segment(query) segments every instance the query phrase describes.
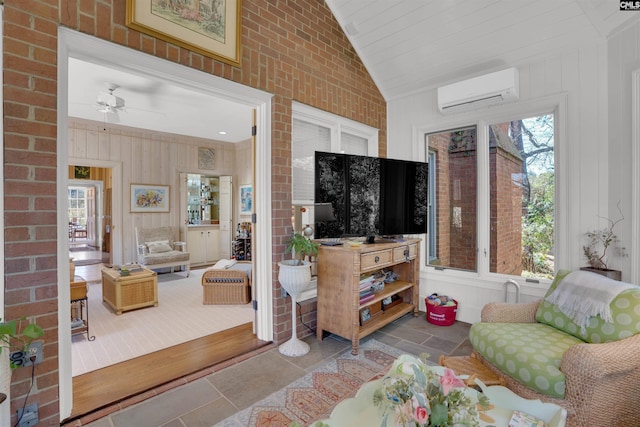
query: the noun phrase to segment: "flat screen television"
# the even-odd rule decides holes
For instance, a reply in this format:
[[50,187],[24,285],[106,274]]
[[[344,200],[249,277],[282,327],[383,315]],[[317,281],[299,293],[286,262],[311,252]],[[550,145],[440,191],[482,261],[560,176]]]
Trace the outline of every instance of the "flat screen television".
[[315,168],[315,201],[316,206],[315,229],[316,238],[362,237],[366,236],[368,241],[373,241],[376,236],[386,237],[407,234],[421,234],[427,231],[427,192],[428,167],[427,163],[336,153],[316,152],[314,164]]

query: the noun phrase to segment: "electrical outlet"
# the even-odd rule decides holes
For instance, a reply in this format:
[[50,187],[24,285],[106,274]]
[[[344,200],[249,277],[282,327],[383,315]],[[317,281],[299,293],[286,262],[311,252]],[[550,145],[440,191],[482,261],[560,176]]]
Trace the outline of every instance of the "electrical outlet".
[[37,364],[41,363],[43,359],[43,341],[33,341],[27,351],[18,351],[10,353],[10,361],[15,365],[19,367],[30,366],[33,364],[31,359],[34,355],[36,357],[35,362]]
[[17,425],[19,427],[30,427],[35,426],[38,422],[38,403],[33,403],[26,406],[23,411],[23,408],[18,409],[17,414],[19,421]]

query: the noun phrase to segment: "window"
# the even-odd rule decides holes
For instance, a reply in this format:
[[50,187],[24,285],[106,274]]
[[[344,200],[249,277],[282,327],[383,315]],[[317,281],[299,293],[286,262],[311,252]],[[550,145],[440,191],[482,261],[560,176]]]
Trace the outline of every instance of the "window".
[[298,103],[293,102],[292,131],[292,201],[294,206],[293,221],[294,230],[299,231],[307,224],[313,224],[314,198],[314,151],[319,151],[374,156],[378,156],[378,130],[366,125]]
[[86,190],[82,187],[68,187],[68,220],[69,222],[79,226],[86,226]]
[[554,127],[553,114],[489,125],[490,197],[490,272],[535,278],[552,278],[554,271],[554,225],[555,203],[554,146]]
[[[426,146],[430,168],[429,190],[430,194],[428,250],[427,264],[439,268],[450,268],[468,271],[481,271],[539,279],[552,277],[554,272],[555,196],[554,119],[553,113],[522,119],[516,119],[485,125],[463,127],[426,135]],[[487,232],[479,229],[483,210],[488,211]],[[486,184],[482,181],[481,176],[488,176]]]
[[[429,220],[433,225],[429,230],[429,265],[476,271],[477,225],[477,174],[476,126],[444,131],[427,135],[427,146],[429,154],[430,170],[429,190],[431,194],[430,201],[432,209]],[[430,163],[435,160],[435,167]]]

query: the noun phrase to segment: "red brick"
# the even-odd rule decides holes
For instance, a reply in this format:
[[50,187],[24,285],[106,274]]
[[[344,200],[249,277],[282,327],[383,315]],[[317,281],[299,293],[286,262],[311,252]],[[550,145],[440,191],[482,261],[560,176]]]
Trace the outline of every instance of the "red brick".
[[[5,227],[7,263],[13,263],[6,273],[7,314],[40,314],[49,321],[45,347],[53,349],[37,377],[38,388],[31,399],[38,401],[45,420],[57,420],[57,359],[54,353],[57,340],[57,300],[51,296],[57,285],[56,263],[57,247],[55,180],[57,133],[57,26],[61,25],[107,40],[274,94],[272,124],[273,197],[272,232],[274,238],[273,269],[274,327],[276,343],[289,338],[291,328],[290,301],[280,298],[275,262],[283,257],[284,243],[290,233],[291,137],[291,101],[295,100],[379,128],[380,154],[386,154],[386,103],[324,2],[313,0],[286,1],[275,4],[253,0],[243,0],[241,66],[232,66],[140,33],[125,26],[125,1],[63,0],[5,0],[5,123],[5,171],[12,180],[5,185]],[[12,395],[12,409],[16,408],[27,381],[20,372],[20,385]],[[314,326],[315,304],[304,305],[304,322]],[[46,299],[42,301],[21,303],[16,300],[33,297]],[[36,272],[23,272],[26,261],[35,266]],[[35,180],[29,181],[28,171],[33,171]],[[309,333],[305,328],[299,328],[300,334]]]

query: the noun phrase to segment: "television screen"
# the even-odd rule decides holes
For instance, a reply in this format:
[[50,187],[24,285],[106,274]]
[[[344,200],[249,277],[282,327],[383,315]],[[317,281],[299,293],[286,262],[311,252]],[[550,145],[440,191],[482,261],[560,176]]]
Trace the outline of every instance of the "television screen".
[[349,201],[347,212],[349,211],[347,233],[354,236],[375,236],[380,234],[380,229],[381,171],[381,159],[372,157],[350,155],[352,156],[347,156],[348,174]]
[[346,234],[347,200],[347,177],[346,157],[344,154],[315,152],[315,204],[322,207],[322,216],[315,215],[315,238],[339,238]]
[[315,229],[315,238],[362,237],[384,236],[425,233],[427,225],[427,185],[428,165],[424,163],[335,153],[315,152],[315,202],[316,206]]
[[383,199],[381,203],[382,216],[381,231],[383,235],[419,234],[427,232],[427,192],[428,167],[427,163],[385,159],[383,164],[384,176],[381,193]]

